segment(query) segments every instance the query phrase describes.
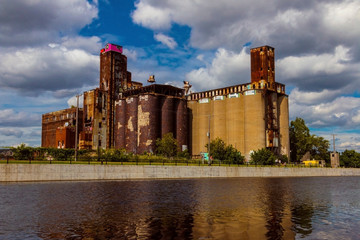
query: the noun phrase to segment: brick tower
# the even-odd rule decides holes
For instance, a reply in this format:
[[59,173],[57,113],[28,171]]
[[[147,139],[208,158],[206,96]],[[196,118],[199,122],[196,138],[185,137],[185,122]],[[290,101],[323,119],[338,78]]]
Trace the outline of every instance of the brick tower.
[[262,46],[255,48],[251,49],[251,83],[256,84],[264,85],[268,89],[274,90],[275,86],[275,66],[274,59],[275,57],[274,48],[269,46]]
[[274,48],[269,46],[262,46],[255,48],[251,49],[251,83],[258,88],[265,89],[264,93],[265,107],[265,115],[266,147],[270,148],[274,153],[279,153],[279,137],[279,107],[277,103],[278,101],[277,86],[275,82],[275,77]]
[[108,92],[107,96],[106,107],[107,111],[106,121],[107,125],[106,144],[106,148],[110,148],[114,147],[114,126],[115,110],[115,100],[117,100],[120,93],[132,86],[131,85],[131,73],[127,71],[127,57],[122,54],[122,47],[114,44],[107,44],[100,52],[100,90]]

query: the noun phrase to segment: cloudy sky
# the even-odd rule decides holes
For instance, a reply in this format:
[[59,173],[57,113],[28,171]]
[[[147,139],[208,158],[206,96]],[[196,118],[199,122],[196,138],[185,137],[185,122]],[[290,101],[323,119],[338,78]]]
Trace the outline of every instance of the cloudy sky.
[[334,132],[338,149],[360,149],[360,0],[275,0],[227,0],[219,1],[197,0],[119,0],[51,0],[2,0],[0,10],[0,146],[12,146],[21,143],[37,146],[41,145],[41,114],[48,112],[63,109],[74,103],[75,94],[97,87],[99,79],[99,50],[108,42],[122,45],[128,58],[128,70],[132,72],[133,80],[145,83],[149,75],[155,74],[157,82],[182,86],[182,80],[189,80],[193,86],[193,91],[198,91],[250,82],[250,48],[268,44],[276,48],[276,81],[286,84],[290,105],[290,118],[303,117],[313,133],[330,140]]

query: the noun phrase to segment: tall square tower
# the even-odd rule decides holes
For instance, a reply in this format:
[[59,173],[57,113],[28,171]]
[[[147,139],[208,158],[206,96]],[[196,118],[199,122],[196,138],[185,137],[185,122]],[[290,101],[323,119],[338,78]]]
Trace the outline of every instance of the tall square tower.
[[274,64],[275,55],[274,48],[269,46],[263,46],[259,47],[250,49],[251,57],[251,83],[254,84],[259,84],[257,83],[263,84],[266,88],[274,90],[275,86],[275,62]]
[[114,146],[114,134],[115,102],[118,98],[119,94],[125,90],[131,87],[131,73],[127,71],[127,57],[121,53],[123,53],[122,47],[118,45],[112,44],[107,44],[100,52],[100,91],[107,91],[107,99],[106,108],[107,112],[106,121],[107,125],[106,144],[106,148],[110,148]]

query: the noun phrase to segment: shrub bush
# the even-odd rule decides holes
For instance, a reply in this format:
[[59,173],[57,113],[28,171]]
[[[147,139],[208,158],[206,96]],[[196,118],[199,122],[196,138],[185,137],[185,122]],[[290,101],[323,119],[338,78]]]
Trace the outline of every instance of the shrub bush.
[[263,149],[260,149],[251,153],[250,158],[251,156],[251,164],[260,165],[274,165],[275,163],[276,157],[273,153],[273,152],[266,148],[261,148]]

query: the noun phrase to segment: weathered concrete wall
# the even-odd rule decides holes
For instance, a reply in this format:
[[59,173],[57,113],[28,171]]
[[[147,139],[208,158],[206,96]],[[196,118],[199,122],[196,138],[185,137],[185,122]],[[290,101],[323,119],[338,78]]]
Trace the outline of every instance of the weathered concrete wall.
[[284,95],[280,96],[279,96],[278,100],[278,104],[280,109],[279,117],[280,125],[279,134],[280,132],[280,154],[287,155],[290,160],[290,149],[289,128],[289,108],[288,97]]
[[[255,151],[262,148],[266,147],[265,112],[264,90],[252,90],[252,92],[239,93],[238,97],[234,98],[230,98],[228,96],[222,96],[223,100],[216,100],[208,98],[204,98],[199,101],[189,101],[188,106],[191,116],[190,120],[192,125],[191,134],[192,141],[191,145],[192,155],[198,155],[202,152],[207,152],[205,146],[208,142],[207,132],[209,131],[209,115],[210,117],[210,141],[219,138],[241,151],[242,154],[249,160],[251,151]],[[288,128],[288,123],[282,120],[283,128]]]
[[335,169],[321,168],[305,168],[249,167],[223,167],[193,166],[189,167],[185,166],[146,166],[124,165],[120,166],[108,165],[93,165],[47,164],[0,164],[0,182],[37,181],[66,181],[89,180],[112,180],[135,179],[163,179],[186,178],[246,177],[303,177],[326,176],[360,176],[360,169],[347,169],[339,168]]
[[261,91],[255,90],[253,95],[245,95],[251,92],[245,92],[244,101],[244,114],[245,118],[244,123],[244,127],[243,129],[245,137],[245,152],[242,153],[247,161],[250,161],[250,155],[252,151],[256,151],[265,147],[266,147],[266,142],[265,133],[266,135],[265,126],[265,101],[264,96]]

